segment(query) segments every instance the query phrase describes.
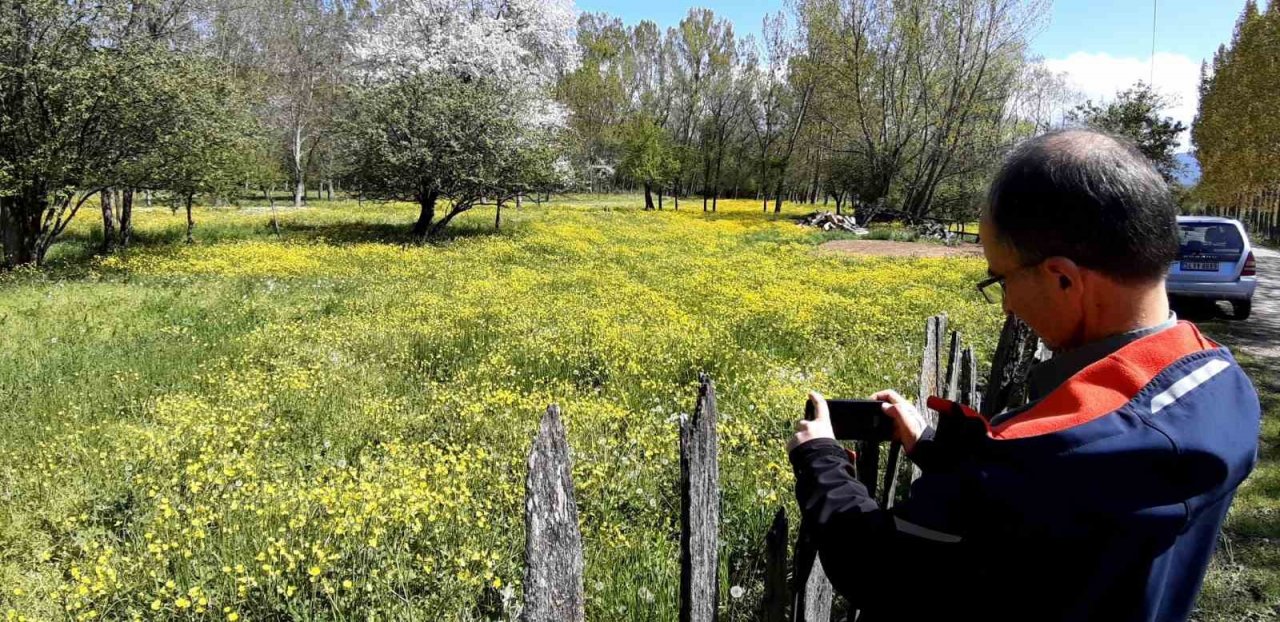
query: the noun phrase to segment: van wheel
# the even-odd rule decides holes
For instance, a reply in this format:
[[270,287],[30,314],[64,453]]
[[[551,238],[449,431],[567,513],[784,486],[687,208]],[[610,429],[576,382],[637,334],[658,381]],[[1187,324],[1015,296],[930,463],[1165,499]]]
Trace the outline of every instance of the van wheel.
[[1252,301],[1250,300],[1245,300],[1243,301],[1231,301],[1234,319],[1239,320],[1248,319],[1251,313]]

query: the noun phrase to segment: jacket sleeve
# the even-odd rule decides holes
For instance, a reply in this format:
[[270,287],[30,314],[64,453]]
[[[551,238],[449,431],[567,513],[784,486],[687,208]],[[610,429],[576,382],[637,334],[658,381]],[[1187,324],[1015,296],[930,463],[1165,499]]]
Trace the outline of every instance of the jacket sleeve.
[[897,610],[920,603],[920,590],[926,585],[932,602],[953,602],[945,595],[962,590],[965,575],[972,576],[974,560],[964,560],[968,548],[962,535],[947,529],[966,505],[958,502],[964,486],[957,486],[955,470],[945,469],[922,476],[912,488],[912,498],[889,511],[880,507],[854,475],[854,469],[844,449],[834,440],[818,439],[794,448],[789,455],[796,476],[796,493],[802,516],[802,524],[817,549],[824,570],[835,589],[856,608],[870,611]]

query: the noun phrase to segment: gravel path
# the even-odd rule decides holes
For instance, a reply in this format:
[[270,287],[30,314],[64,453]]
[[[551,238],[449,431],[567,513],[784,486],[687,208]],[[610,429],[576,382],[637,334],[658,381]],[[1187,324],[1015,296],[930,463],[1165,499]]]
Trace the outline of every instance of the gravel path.
[[982,257],[982,246],[965,243],[951,247],[940,244],[929,243],[857,239],[859,240],[837,240],[824,243],[819,246],[819,250],[855,255],[860,255],[925,258],[930,257]]
[[1231,349],[1257,357],[1280,360],[1280,252],[1255,246],[1254,250],[1260,282],[1255,293],[1250,319],[1240,321],[1230,319],[1230,307],[1223,302],[1212,308],[1197,307],[1185,302],[1175,303],[1174,308],[1180,317],[1196,322],[1207,335]]

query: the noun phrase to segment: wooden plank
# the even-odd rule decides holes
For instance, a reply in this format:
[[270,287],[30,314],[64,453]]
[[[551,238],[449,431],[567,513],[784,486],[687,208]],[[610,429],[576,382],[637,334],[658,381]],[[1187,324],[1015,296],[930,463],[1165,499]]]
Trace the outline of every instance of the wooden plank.
[[1009,315],[1006,319],[993,360],[985,394],[983,396],[981,413],[988,419],[1006,410],[1024,404],[1027,398],[1025,382],[1028,373],[1036,357],[1039,341],[1029,327],[1015,316]]
[[965,347],[961,355],[958,388],[958,402],[980,411],[979,397],[977,386],[978,371],[976,357],[972,347]]
[[879,503],[882,508],[887,509],[892,508],[896,501],[895,497],[897,493],[897,483],[900,477],[901,444],[895,441],[890,443],[885,470]]
[[526,483],[525,515],[526,531],[523,620],[527,622],[579,622],[585,619],[583,587],[583,555],[577,508],[571,476],[571,457],[558,407],[552,404],[542,418],[539,430],[528,456],[528,473]]
[[699,394],[693,417],[681,422],[680,433],[681,497],[681,583],[679,619],[683,622],[710,622],[716,619],[718,598],[718,527],[720,494],[718,471],[718,450],[716,432],[716,410],[714,384],[706,374],[700,374]]
[[802,522],[795,555],[796,568],[793,577],[793,603],[791,621],[796,622],[830,622],[834,593],[834,589],[827,578],[807,529]]
[[767,622],[786,622],[787,606],[790,600],[790,592],[787,579],[788,572],[788,545],[789,531],[785,508],[779,508],[765,539],[765,563],[764,594],[762,604],[762,621]]
[[[942,339],[946,332],[947,318],[945,314],[929,317],[926,324],[925,346],[922,356],[916,407],[929,425],[937,425],[936,415],[927,407],[927,397],[939,394],[943,382],[940,368]],[[911,466],[911,482],[920,477],[921,471],[916,465]]]
[[963,348],[960,334],[956,331],[952,331],[946,362],[946,371],[944,375],[944,399],[955,401],[959,399],[960,389],[961,361]]
[[858,480],[866,486],[870,497],[875,498],[878,485],[880,448],[878,442],[870,441],[857,441],[856,446],[856,475]]

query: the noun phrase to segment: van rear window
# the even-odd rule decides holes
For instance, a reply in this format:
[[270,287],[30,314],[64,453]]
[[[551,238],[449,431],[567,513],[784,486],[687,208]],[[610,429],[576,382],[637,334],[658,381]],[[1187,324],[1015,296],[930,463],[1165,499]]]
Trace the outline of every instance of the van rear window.
[[1212,255],[1233,260],[1238,258],[1243,251],[1244,243],[1239,231],[1235,226],[1228,224],[1206,223],[1179,223],[1181,252],[1182,256],[1195,255]]

